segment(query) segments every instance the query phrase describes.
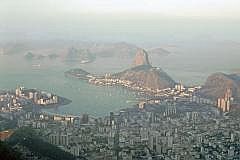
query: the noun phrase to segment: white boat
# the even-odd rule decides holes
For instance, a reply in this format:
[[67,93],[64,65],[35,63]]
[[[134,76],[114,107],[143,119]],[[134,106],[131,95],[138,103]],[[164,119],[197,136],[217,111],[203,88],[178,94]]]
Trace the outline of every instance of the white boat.
[[41,65],[39,64],[33,64],[32,67],[41,67]]

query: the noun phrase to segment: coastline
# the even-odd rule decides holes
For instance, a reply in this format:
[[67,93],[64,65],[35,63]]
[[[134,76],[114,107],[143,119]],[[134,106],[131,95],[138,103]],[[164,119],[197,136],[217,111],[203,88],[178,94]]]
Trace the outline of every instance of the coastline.
[[[105,86],[116,87],[120,87],[124,89],[126,89],[133,92],[137,92],[139,96],[144,97],[150,97],[154,96],[154,92],[152,91],[142,90],[136,87],[128,85],[124,85],[123,83],[109,82],[113,80],[111,78],[106,80],[106,77],[99,75],[93,75],[81,69],[72,69],[63,73],[65,74],[64,75],[69,78],[80,79],[78,80],[83,80],[92,85],[99,86]],[[79,73],[78,71],[82,72],[84,73]],[[76,72],[73,71],[76,70]]]
[[47,92],[35,89],[29,89],[22,87],[16,87],[18,88],[14,91],[13,89],[7,90],[0,90],[1,104],[2,106],[1,111],[6,112],[10,112],[14,110],[33,111],[39,111],[42,109],[49,109],[67,105],[73,102],[70,99],[63,97],[50,93],[47,93]]
[[71,101],[73,100],[68,99],[64,97],[58,96],[59,100],[60,101],[56,104],[44,105],[40,105],[32,104],[40,108],[41,109],[49,109],[56,108],[67,105],[73,102]]

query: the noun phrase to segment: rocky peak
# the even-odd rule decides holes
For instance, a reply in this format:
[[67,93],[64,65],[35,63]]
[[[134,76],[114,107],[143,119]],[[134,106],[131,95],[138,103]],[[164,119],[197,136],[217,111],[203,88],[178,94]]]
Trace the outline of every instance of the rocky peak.
[[136,54],[135,58],[133,62],[133,66],[136,67],[134,66],[149,65],[150,66],[149,58],[148,57],[148,53],[143,49],[139,49]]

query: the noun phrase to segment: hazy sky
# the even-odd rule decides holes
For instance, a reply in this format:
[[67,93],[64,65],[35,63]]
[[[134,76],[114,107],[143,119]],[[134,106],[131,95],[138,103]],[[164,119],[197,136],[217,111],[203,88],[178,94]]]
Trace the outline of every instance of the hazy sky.
[[166,41],[176,41],[188,39],[189,41],[203,39],[231,39],[229,40],[239,39],[240,13],[240,0],[0,0],[0,40],[32,38],[44,39],[48,38],[77,39],[91,40],[102,39],[122,41],[150,41],[155,41],[159,40]]
[[187,16],[222,17],[227,17],[238,18],[240,15],[240,9],[239,11],[240,1],[238,0],[0,0],[0,11],[1,17],[8,15],[18,15],[30,13],[34,15],[35,14],[63,13],[87,13],[91,12],[95,13],[104,12],[116,12],[120,13],[124,12],[137,13],[158,13],[162,15],[169,16]]

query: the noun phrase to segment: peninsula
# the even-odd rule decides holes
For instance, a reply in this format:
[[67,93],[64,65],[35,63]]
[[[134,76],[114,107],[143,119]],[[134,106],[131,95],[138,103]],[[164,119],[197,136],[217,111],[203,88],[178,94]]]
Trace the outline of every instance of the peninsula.
[[54,94],[43,91],[42,91],[35,89],[29,89],[22,87],[17,87],[15,91],[1,91],[0,94],[0,107],[1,112],[9,112],[25,110],[37,109],[38,110],[44,108],[50,108],[57,107],[69,104],[72,102],[68,99],[63,97],[58,96]]
[[154,67],[150,64],[147,52],[145,50],[141,49],[137,51],[135,58],[133,62],[133,67],[130,68],[118,73],[113,74],[97,75],[90,74],[90,73],[81,69],[72,69],[70,70],[65,72],[65,76],[72,77],[80,79],[87,80],[89,83],[97,85],[117,85],[125,87],[135,91],[145,92],[152,93],[156,93],[163,89],[169,88],[173,88],[176,83],[175,82],[169,75],[160,68],[158,67]]
[[73,69],[66,72],[65,73],[66,76],[80,79],[85,80],[91,84],[105,86],[119,86],[135,91],[140,95],[144,96],[148,101],[154,99],[158,101],[167,99],[173,101],[177,101],[192,102],[202,104],[207,104],[215,106],[222,112],[228,112],[235,108],[239,108],[240,100],[239,101],[240,93],[240,76],[236,74],[232,74],[216,73],[208,77],[205,84],[201,86],[190,86],[188,87],[176,82],[165,72],[161,68],[157,67],[153,67],[150,63],[148,53],[144,50],[140,48],[137,52],[131,68],[130,68],[118,73],[101,75],[94,75],[88,72],[81,69]]

